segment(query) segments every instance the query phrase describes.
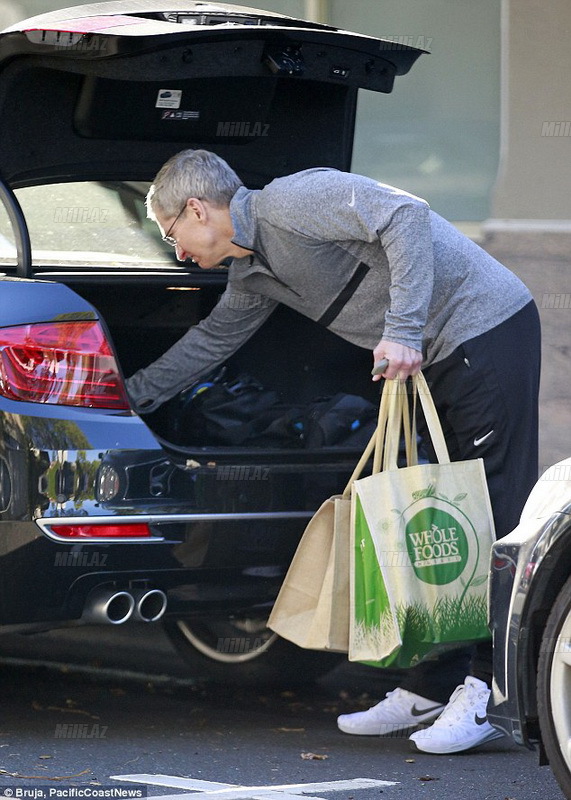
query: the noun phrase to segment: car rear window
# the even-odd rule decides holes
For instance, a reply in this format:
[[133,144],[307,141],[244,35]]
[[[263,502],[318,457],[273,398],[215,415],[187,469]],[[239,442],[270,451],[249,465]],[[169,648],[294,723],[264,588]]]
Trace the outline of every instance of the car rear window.
[[[15,192],[24,213],[30,234],[34,266],[127,267],[172,268],[174,264],[174,250],[162,242],[156,224],[147,218],[144,200],[148,185],[141,183],[119,183],[75,182],[22,188]],[[0,207],[0,265],[4,267],[16,265],[15,239],[6,210]]]

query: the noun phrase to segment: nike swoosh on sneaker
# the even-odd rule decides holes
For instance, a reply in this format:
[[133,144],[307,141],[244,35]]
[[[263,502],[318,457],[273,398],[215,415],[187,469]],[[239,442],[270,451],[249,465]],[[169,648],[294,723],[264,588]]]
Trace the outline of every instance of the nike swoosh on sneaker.
[[418,709],[415,704],[411,707],[411,715],[416,717],[417,716],[421,716],[426,714],[443,708],[442,704],[436,704],[434,706],[422,709]]
[[474,441],[474,446],[478,447],[480,445],[491,436],[494,432],[493,428],[491,431],[490,431],[485,435],[479,438],[475,438]]
[[477,713],[474,718],[477,725],[482,725],[486,723],[487,721],[487,716],[480,717]]

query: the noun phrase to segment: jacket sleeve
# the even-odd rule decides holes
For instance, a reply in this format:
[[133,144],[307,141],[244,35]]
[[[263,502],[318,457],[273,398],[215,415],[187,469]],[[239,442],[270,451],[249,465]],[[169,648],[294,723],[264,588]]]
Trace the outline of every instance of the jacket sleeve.
[[423,332],[427,321],[428,311],[432,296],[434,277],[434,261],[429,206],[414,203],[404,205],[394,212],[389,224],[383,229],[378,229],[378,237],[387,258],[390,277],[389,293],[390,297],[390,305],[385,316],[385,327],[380,338],[410,347],[420,352],[423,352]]
[[209,315],[180,338],[175,344],[153,363],[137,372],[126,381],[127,391],[137,413],[149,413],[155,410],[163,403],[221,364],[244,344],[266,320],[277,305],[276,301],[259,295],[242,293],[229,286]]

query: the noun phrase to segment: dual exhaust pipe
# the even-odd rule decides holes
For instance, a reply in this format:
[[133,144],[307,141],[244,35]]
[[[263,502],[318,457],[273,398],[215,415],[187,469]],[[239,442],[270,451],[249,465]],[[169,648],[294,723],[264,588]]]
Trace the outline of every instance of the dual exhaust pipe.
[[84,624],[104,624],[121,625],[129,620],[141,622],[156,622],[164,615],[167,605],[167,598],[165,593],[158,589],[144,589],[122,590],[101,587],[93,590],[87,598],[81,620]]

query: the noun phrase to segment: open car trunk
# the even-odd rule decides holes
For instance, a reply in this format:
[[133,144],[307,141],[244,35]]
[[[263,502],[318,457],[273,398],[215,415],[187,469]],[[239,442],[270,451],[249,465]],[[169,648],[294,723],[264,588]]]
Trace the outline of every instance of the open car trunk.
[[[225,286],[225,270],[176,269],[157,240],[154,259],[137,261],[136,246],[125,260],[109,256],[112,246],[131,237],[130,223],[91,238],[102,257],[62,261],[29,240],[25,219],[12,192],[73,181],[125,186],[149,183],[167,159],[184,148],[206,148],[225,158],[249,188],[261,188],[274,178],[318,165],[350,171],[358,88],[390,93],[396,76],[405,74],[423,51],[408,46],[252,9],[180,0],[125,0],[61,10],[25,21],[0,35],[0,115],[11,121],[0,129],[0,188],[16,233],[17,262],[9,275],[64,283],[95,307],[109,329],[125,377],[153,361],[212,309]],[[171,459],[188,470],[188,479],[165,477],[154,497],[181,499],[192,509],[265,511],[316,508],[324,497],[341,489],[371,430],[378,389],[370,380],[371,353],[351,345],[287,308],[279,307],[261,329],[228,361],[224,378],[235,387],[260,383],[258,400],[272,394],[272,435],[226,439],[216,436],[200,414],[222,384],[202,385],[194,400],[187,391],[144,419]],[[343,401],[346,394],[362,399],[338,421],[323,398]],[[261,413],[257,404],[247,423],[260,435]],[[325,408],[333,435],[323,435],[318,423]],[[223,476],[239,482],[229,485],[204,488]],[[145,221],[133,215],[132,224],[141,231]],[[221,432],[234,432],[231,416]],[[131,468],[129,490],[135,491]]]
[[[376,424],[379,385],[370,381],[371,353],[347,343],[324,328],[285,307],[278,307],[258,332],[225,364],[223,380],[210,389],[208,378],[199,382],[199,391],[191,401],[192,387],[142,419],[161,443],[169,462],[149,463],[149,453],[110,456],[115,467],[119,458],[128,476],[128,490],[111,505],[117,509],[143,497],[148,504],[159,503],[207,513],[269,515],[267,520],[241,522],[250,531],[252,547],[259,547],[271,516],[273,548],[277,545],[277,537],[297,527],[302,531],[307,517],[280,521],[275,515],[290,513],[311,515],[328,496],[341,492]],[[200,287],[200,274],[194,282],[196,291],[188,291],[189,285],[114,285],[112,289],[91,284],[69,285],[97,308],[110,331],[121,367],[127,376],[162,353],[214,304],[224,285],[224,274],[213,283],[211,273]],[[199,401],[213,397],[219,386],[223,402],[216,402],[215,424]],[[245,395],[223,389],[223,383],[247,387]],[[254,381],[262,388],[253,390],[254,407],[247,390]]]
[[[246,448],[254,451],[285,450],[305,459],[314,457],[316,449],[342,448],[350,453],[362,448],[373,429],[379,385],[370,382],[371,352],[348,343],[294,311],[280,306],[255,335],[230,358],[226,364],[143,419],[171,451],[189,455],[207,448]],[[79,285],[74,289],[98,309],[110,329],[123,371],[127,376],[151,362],[208,313],[224,289],[225,275],[195,276],[195,280],[161,286],[130,285],[109,287]]]

